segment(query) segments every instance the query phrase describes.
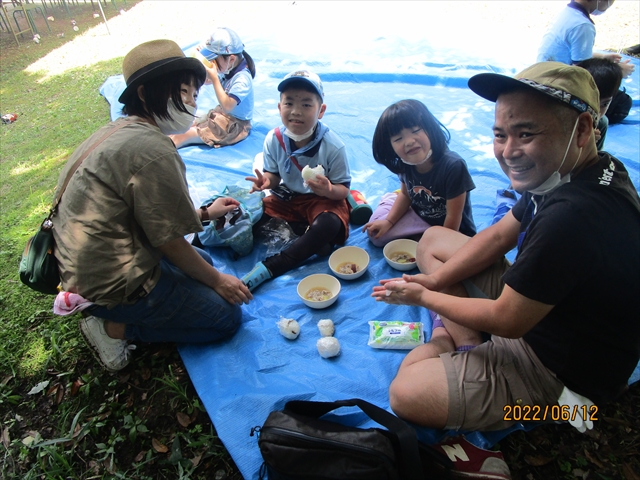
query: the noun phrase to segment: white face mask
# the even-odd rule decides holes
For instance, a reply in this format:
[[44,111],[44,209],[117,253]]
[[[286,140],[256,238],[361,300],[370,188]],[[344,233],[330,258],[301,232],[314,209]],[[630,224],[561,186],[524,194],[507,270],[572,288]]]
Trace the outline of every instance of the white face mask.
[[285,135],[290,138],[295,142],[299,142],[308,138],[311,137],[314,132],[315,128],[315,126],[308,131],[302,134],[298,135],[295,134],[291,132],[287,129],[285,129],[284,134]]
[[[597,8],[589,15],[591,15],[598,16],[606,12],[604,11],[602,11]],[[607,2],[607,10],[609,7],[609,0]],[[597,7],[599,7],[599,2],[600,4],[599,0],[597,3]]]
[[180,111],[173,103],[172,99],[169,98],[167,112],[171,118],[165,119],[154,115],[153,117],[161,132],[167,135],[185,133],[191,126],[193,124],[196,108],[188,104],[184,104],[188,112],[188,113]]
[[581,146],[575,163],[570,172],[562,178],[559,172],[564,163],[580,118],[578,118],[575,123],[562,161],[557,170],[553,173],[550,176],[547,180],[537,187],[528,191],[535,195],[545,195],[550,193],[564,184],[570,182],[572,172],[581,156],[582,148]]
[[413,165],[415,166],[423,164],[429,160],[432,155],[432,149],[430,149],[427,154],[427,155],[424,160],[421,161],[417,163],[412,163],[408,162],[401,158],[400,159],[402,162],[408,165]]

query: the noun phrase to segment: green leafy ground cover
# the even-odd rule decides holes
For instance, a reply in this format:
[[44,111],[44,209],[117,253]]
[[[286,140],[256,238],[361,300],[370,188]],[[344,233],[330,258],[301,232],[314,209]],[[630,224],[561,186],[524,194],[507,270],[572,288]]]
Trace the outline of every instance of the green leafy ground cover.
[[[77,328],[77,317],[55,317],[51,311],[53,298],[35,293],[19,283],[17,268],[22,248],[48,211],[59,171],[76,146],[109,119],[109,108],[97,91],[107,77],[120,72],[120,58],[46,78],[39,74],[27,73],[26,67],[75,36],[69,22],[57,22],[38,46],[27,39],[18,49],[10,35],[1,34],[2,59],[0,73],[0,106],[2,113],[16,112],[19,120],[0,129],[0,479],[235,479],[241,476],[219,440],[173,345],[140,346],[131,365],[116,375],[103,371],[84,344]],[[583,435],[567,425],[547,425],[526,433],[514,433],[499,444],[516,479],[592,478],[637,480],[640,469],[640,389],[636,383],[620,401],[603,408],[595,430]],[[97,25],[91,5],[74,6],[74,16],[80,25]],[[105,5],[105,13],[110,17],[116,13]],[[128,1],[127,9],[138,2]]]

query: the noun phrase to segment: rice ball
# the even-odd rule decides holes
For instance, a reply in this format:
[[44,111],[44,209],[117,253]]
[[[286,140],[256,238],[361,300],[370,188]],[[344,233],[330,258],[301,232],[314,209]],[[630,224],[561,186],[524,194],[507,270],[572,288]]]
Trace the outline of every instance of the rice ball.
[[301,174],[304,181],[306,182],[309,180],[315,179],[318,176],[324,175],[324,169],[322,165],[318,165],[312,169],[307,165],[302,169]]
[[320,355],[324,358],[328,358],[336,356],[340,353],[340,345],[338,341],[335,337],[321,337],[317,342],[317,348]]
[[319,321],[317,325],[320,333],[322,337],[328,337],[333,336],[333,335],[335,331],[334,323],[329,319],[323,319]]
[[296,339],[300,333],[300,327],[297,321],[293,319],[289,319],[282,317],[277,323],[281,335],[282,335],[286,338],[292,340]]

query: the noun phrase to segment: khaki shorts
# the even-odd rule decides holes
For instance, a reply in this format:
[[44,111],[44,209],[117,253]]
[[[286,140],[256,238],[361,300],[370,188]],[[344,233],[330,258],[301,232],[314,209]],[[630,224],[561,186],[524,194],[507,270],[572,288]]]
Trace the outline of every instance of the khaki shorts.
[[523,339],[509,339],[493,336],[492,339],[466,352],[450,352],[441,355],[447,377],[449,393],[449,413],[446,429],[477,431],[502,430],[522,420],[554,421],[553,415],[544,413],[547,406],[557,405],[557,401],[564,387],[554,374],[543,365],[529,346]]
[[[553,415],[545,413],[545,407],[549,405],[548,413],[555,406],[564,386],[554,374],[543,365],[531,348],[523,339],[508,339],[492,335],[490,340],[466,352],[449,352],[441,355],[447,377],[449,393],[449,413],[446,429],[477,431],[501,430],[521,421],[554,421]],[[511,264],[504,258],[464,283],[470,297],[498,298],[504,286],[501,277]]]

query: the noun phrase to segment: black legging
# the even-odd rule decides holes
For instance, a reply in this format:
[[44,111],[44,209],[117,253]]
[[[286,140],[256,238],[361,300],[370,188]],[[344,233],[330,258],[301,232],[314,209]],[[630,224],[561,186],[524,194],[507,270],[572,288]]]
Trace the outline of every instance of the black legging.
[[275,278],[279,276],[299,265],[314,254],[329,250],[329,246],[333,244],[337,236],[343,232],[344,227],[339,217],[333,213],[329,212],[323,212],[315,218],[313,222],[305,233],[293,243],[290,247],[276,255],[268,258],[263,262]]

